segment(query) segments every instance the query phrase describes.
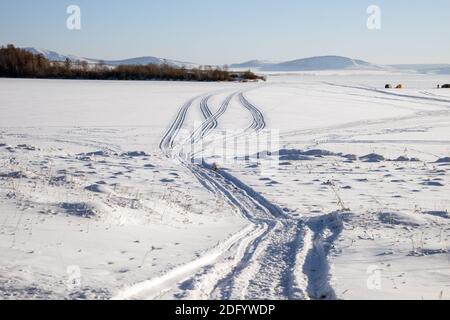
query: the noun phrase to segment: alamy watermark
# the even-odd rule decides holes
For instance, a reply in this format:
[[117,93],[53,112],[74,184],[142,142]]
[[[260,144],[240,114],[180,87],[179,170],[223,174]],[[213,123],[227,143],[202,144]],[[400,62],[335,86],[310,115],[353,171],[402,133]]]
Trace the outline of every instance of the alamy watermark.
[[[72,31],[75,30],[81,30],[81,10],[80,6],[76,5],[71,5],[67,7],[66,12],[69,16],[67,17],[66,24],[67,29]],[[376,5],[370,5],[365,12],[369,15],[366,22],[366,25],[369,30],[381,30],[381,10],[380,6]]]
[[72,31],[77,30],[81,30],[81,8],[77,5],[71,5],[67,7],[66,12],[69,15],[66,21],[66,25],[67,29]]
[[72,292],[76,291],[80,289],[82,284],[81,281],[81,269],[80,267],[76,265],[71,265],[73,266],[68,266],[66,270],[67,276],[67,280],[66,285],[68,292]]
[[249,134],[242,130],[216,130],[210,134],[204,135],[208,128],[195,126],[194,127],[201,128],[194,131],[186,130],[180,130],[177,139],[180,142],[172,153],[186,161],[201,165],[208,163],[212,164],[216,167],[229,166],[238,163],[244,162],[248,164],[253,164],[260,174],[266,176],[272,176],[278,173],[280,162],[279,154],[280,146],[280,134],[279,130],[262,130]]
[[380,30],[381,28],[381,9],[379,6],[375,5],[370,5],[367,9],[366,11],[369,16],[366,24],[368,29],[371,30]]
[[382,270],[379,266],[375,265],[374,265],[367,267],[367,274],[369,275],[367,279],[367,288],[370,290],[381,290],[382,288]]

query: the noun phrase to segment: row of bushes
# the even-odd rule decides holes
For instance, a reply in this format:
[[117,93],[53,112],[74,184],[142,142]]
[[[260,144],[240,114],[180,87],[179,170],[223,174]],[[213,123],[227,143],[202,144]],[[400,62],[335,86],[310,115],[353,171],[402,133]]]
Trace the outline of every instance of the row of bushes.
[[64,62],[58,62],[50,61],[42,55],[36,55],[22,49],[16,48],[12,45],[0,48],[0,77],[25,78],[77,79],[108,80],[168,80],[191,81],[238,81],[265,80],[265,79],[249,71],[241,73],[232,72],[224,68],[214,68],[210,67],[189,69],[174,67],[168,64],[130,65],[123,65],[115,67],[109,67],[100,62],[93,67],[84,61],[79,61],[73,62],[68,59]]

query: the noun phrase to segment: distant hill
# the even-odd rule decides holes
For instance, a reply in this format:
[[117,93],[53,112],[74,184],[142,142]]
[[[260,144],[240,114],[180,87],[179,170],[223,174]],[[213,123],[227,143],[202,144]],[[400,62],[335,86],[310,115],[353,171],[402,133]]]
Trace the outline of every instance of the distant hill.
[[450,75],[450,64],[400,64],[398,65],[391,65],[392,68],[399,70],[414,72],[421,74],[433,74]]
[[233,68],[246,68],[258,71],[286,72],[303,71],[337,70],[384,70],[384,67],[361,60],[338,56],[318,56],[320,57],[315,57],[300,59],[278,63],[273,63],[262,60],[253,60],[239,64],[234,64],[229,67]]
[[339,56],[319,56],[314,57],[299,59],[283,62],[275,63],[264,60],[252,60],[242,63],[237,63],[230,65],[230,69],[249,69],[255,72],[300,72],[313,71],[336,70],[351,70],[374,71],[383,71],[405,73],[430,74],[443,75],[450,75],[450,64],[403,64],[389,65],[385,66],[371,63],[366,61]]
[[230,68],[235,69],[243,69],[248,68],[246,69],[260,68],[271,65],[275,64],[274,63],[269,61],[263,60],[251,60],[246,62],[240,63],[231,64],[230,67]]
[[364,61],[338,56],[322,56],[318,57],[314,57],[289,61],[276,64],[263,66],[263,71],[309,71],[332,70],[382,70],[383,67]]
[[155,64],[159,65],[166,64],[170,65],[174,67],[179,67],[194,68],[199,66],[193,63],[174,60],[160,58],[149,56],[143,56],[145,57],[140,57],[121,60],[107,60],[103,62],[108,65],[112,66],[125,65],[142,65]]
[[25,48],[21,48],[31,53],[36,55],[39,54],[43,55],[44,57],[51,61],[63,62],[67,59],[69,59],[72,61],[85,61],[93,64],[98,62],[98,60],[93,59],[89,59],[77,56],[71,55],[66,55],[53,51],[44,49],[40,49],[29,47]]
[[193,68],[199,66],[193,63],[161,58],[151,56],[147,56],[127,59],[121,60],[106,60],[86,58],[73,55],[69,55],[61,54],[57,52],[49,50],[43,49],[38,49],[29,47],[23,49],[30,52],[34,54],[41,54],[49,60],[54,61],[62,62],[69,58],[72,62],[81,61],[85,61],[91,64],[96,64],[102,61],[107,65],[111,66],[126,65],[140,65],[155,64],[160,65],[166,63],[173,67],[180,67]]
[[[315,71],[338,70],[388,71],[393,72],[428,74],[435,74],[450,75],[450,64],[401,64],[385,66],[374,64],[366,61],[340,56],[319,56],[307,58],[299,59],[283,62],[273,62],[265,60],[252,60],[241,63],[235,63],[228,66],[233,70],[251,70],[255,72],[298,72]],[[70,55],[61,54],[52,50],[38,49],[29,47],[24,49],[34,54],[43,54],[48,60],[64,62],[67,58],[73,61],[85,61],[91,64],[96,64],[102,61],[108,66],[131,65],[140,65],[155,64],[160,65],[165,63],[173,67],[179,68],[184,66],[188,68],[200,67],[198,64],[150,56],[146,56],[119,60],[108,60],[94,59]]]

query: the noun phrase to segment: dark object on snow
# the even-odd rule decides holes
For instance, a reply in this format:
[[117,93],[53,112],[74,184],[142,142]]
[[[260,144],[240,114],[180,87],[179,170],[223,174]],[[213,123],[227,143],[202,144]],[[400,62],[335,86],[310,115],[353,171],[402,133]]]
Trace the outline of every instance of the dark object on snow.
[[396,89],[403,89],[403,85],[402,84],[398,84],[396,87]]
[[212,167],[211,169],[216,172],[220,169],[219,168],[217,164],[215,162],[214,164],[213,162]]
[[392,85],[390,84],[386,84],[385,87],[385,89],[392,89]]
[[443,88],[449,89],[450,88],[450,84],[445,84],[440,87]]
[[440,85],[438,83],[437,88],[438,89],[440,89]]

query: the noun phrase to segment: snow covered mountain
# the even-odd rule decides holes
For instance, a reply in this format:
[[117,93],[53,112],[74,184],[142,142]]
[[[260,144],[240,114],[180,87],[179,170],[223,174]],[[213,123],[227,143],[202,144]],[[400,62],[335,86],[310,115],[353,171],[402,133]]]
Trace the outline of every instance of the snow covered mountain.
[[263,70],[270,71],[307,71],[330,70],[375,70],[379,70],[383,69],[383,67],[361,60],[357,60],[345,57],[337,56],[321,56],[295,60],[290,61],[272,65],[267,65],[263,67]]
[[298,71],[309,71],[332,70],[381,70],[388,69],[388,67],[379,66],[365,61],[338,56],[318,56],[320,57],[315,57],[300,59],[278,63],[272,63],[262,60],[253,60],[239,64],[235,64],[231,65],[231,68],[248,68],[257,71],[287,72]]
[[165,63],[175,67],[182,67],[191,68],[198,67],[198,65],[193,63],[174,60],[160,58],[156,57],[148,56],[143,56],[145,57],[140,57],[121,60],[111,60],[105,61],[105,64],[112,66],[125,65],[142,65],[155,64],[159,65]]
[[98,62],[98,60],[85,58],[77,56],[71,55],[66,55],[53,51],[44,49],[40,49],[29,47],[25,48],[21,48],[31,53],[36,55],[40,54],[44,56],[46,58],[51,61],[55,61],[62,62],[66,60],[66,59],[70,59],[72,61],[85,61],[93,64]]
[[291,72],[314,71],[339,70],[382,71],[417,74],[425,74],[446,75],[450,75],[450,64],[408,64],[382,65],[374,64],[366,61],[339,56],[319,56],[277,63],[275,63],[265,60],[252,60],[245,62],[232,64],[229,68],[236,70],[249,69],[255,72]]
[[275,63],[265,60],[251,60],[246,62],[240,63],[231,64],[230,67],[230,68],[234,69],[251,68],[249,69],[256,68],[261,68],[270,65],[274,65]]
[[[439,74],[446,75],[450,74],[450,64],[404,64],[384,66],[375,64],[362,60],[339,56],[318,56],[314,57],[293,60],[279,63],[266,60],[252,60],[241,63],[235,63],[230,65],[231,70],[251,70],[255,72],[291,72],[314,71],[339,70],[387,71],[407,73],[430,74]],[[175,67],[180,67],[193,68],[200,66],[194,63],[148,56],[139,57],[120,60],[108,60],[94,59],[71,55],[61,54],[52,50],[38,49],[29,47],[24,49],[34,54],[41,54],[51,61],[64,61],[68,58],[72,61],[85,61],[91,64],[96,64],[102,61],[107,65],[112,66],[127,65],[168,64]]]
[[175,67],[182,67],[191,68],[198,67],[198,65],[193,63],[174,60],[160,58],[151,56],[147,56],[127,59],[121,60],[110,60],[94,59],[77,56],[73,55],[69,55],[61,54],[57,52],[49,50],[32,48],[33,47],[22,48],[34,54],[41,54],[49,60],[52,61],[57,61],[61,62],[69,59],[72,61],[85,61],[91,64],[96,64],[102,61],[107,65],[111,66],[128,65],[138,65],[157,64],[159,65],[165,63]]

